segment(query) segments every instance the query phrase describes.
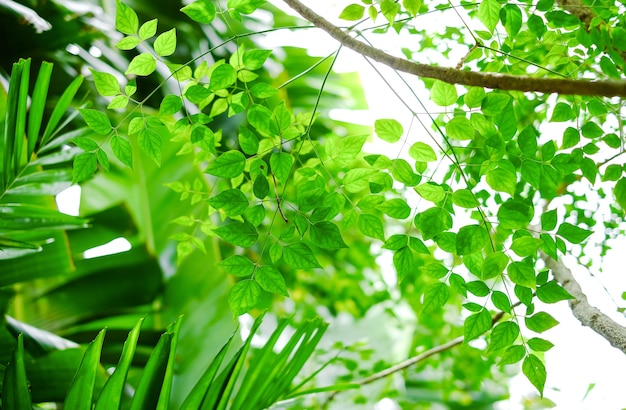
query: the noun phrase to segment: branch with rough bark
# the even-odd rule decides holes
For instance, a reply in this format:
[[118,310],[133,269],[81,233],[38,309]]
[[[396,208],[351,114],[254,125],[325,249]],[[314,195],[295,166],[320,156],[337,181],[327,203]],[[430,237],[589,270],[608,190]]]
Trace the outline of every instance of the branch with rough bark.
[[477,86],[495,89],[528,92],[538,92],[550,94],[588,95],[608,97],[626,97],[626,81],[608,80],[600,80],[596,81],[553,78],[539,78],[527,76],[518,76],[462,70],[413,62],[402,58],[396,57],[353,38],[349,33],[344,31],[313,11],[298,0],[283,0],[287,5],[317,27],[323,30],[344,46],[349,48],[364,56],[386,65],[393,69],[424,78],[436,79],[452,84],[459,84],[467,86]]
[[614,347],[626,354],[626,327],[619,324],[595,307],[589,304],[587,297],[583,292],[579,284],[574,277],[570,269],[565,266],[561,260],[556,261],[542,252],[541,258],[551,270],[555,278],[574,298],[569,301],[569,305],[575,317],[585,326],[589,327],[609,342]]

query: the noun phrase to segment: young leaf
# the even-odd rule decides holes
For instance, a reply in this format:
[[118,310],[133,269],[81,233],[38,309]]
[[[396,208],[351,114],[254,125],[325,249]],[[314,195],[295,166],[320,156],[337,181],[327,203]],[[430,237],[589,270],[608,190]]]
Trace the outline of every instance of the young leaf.
[[396,219],[405,219],[409,217],[411,213],[411,209],[404,199],[397,198],[393,198],[377,206],[378,209],[383,212],[390,217]]
[[458,255],[465,255],[481,251],[489,242],[489,234],[483,227],[476,225],[469,225],[461,228],[458,233],[456,239],[456,249]]
[[238,316],[247,312],[256,306],[261,296],[261,288],[257,282],[249,279],[245,279],[235,284],[231,290],[229,296],[229,305],[234,314]]
[[256,243],[258,239],[258,233],[255,227],[251,224],[247,222],[242,222],[236,221],[218,228],[213,232],[226,241],[236,246],[246,247],[250,247]]
[[281,182],[285,183],[291,172],[292,167],[294,162],[294,158],[291,154],[283,152],[274,152],[270,158],[270,166],[273,173],[277,180]]
[[501,365],[512,364],[519,362],[524,357],[526,353],[526,349],[521,345],[515,345],[508,348],[502,356],[501,360],[499,364]]
[[448,301],[450,292],[448,286],[444,283],[438,282],[428,286],[425,290],[422,305],[422,312],[425,313],[432,311],[441,307]]
[[358,228],[363,234],[372,238],[378,239],[384,242],[385,241],[383,225],[379,217],[369,214],[361,214],[358,218]]
[[254,265],[252,261],[247,257],[239,255],[233,255],[217,263],[217,265],[226,271],[226,272],[236,276],[243,277],[250,276],[254,271]]
[[256,281],[265,291],[278,294],[289,297],[286,286],[285,281],[281,273],[275,268],[271,266],[263,266],[257,270],[254,277]]
[[245,195],[238,189],[229,189],[221,192],[217,195],[209,199],[209,204],[217,209],[222,209],[229,217],[241,215],[248,209],[249,202]]
[[463,116],[456,116],[446,123],[445,127],[447,136],[452,139],[459,140],[470,140],[474,138],[475,130],[469,120]]
[[141,53],[133,58],[130,63],[125,73],[126,75],[133,74],[143,76],[148,76],[156,70],[156,62],[154,58],[151,54],[147,53]]
[[88,127],[98,134],[104,135],[108,135],[112,128],[111,123],[108,117],[103,113],[99,111],[91,109],[78,109],[81,115],[85,121]]
[[402,126],[399,122],[394,119],[379,119],[375,121],[375,131],[378,137],[383,140],[391,143],[396,142],[402,137],[404,131]]
[[146,22],[141,25],[138,32],[139,38],[139,39],[143,41],[152,37],[156,34],[157,29],[158,21],[157,19],[153,19]]
[[244,171],[246,158],[240,151],[232,150],[223,153],[209,164],[209,165],[205,170],[205,172],[218,177],[227,178],[234,178],[240,175]]
[[509,264],[507,272],[508,272],[509,278],[512,282],[525,287],[533,289],[536,287],[536,278],[535,273],[533,267],[525,263],[519,262],[513,262]]
[[116,43],[116,47],[121,50],[131,50],[135,48],[140,42],[139,38],[138,38],[134,36],[126,36],[128,37],[124,37]]
[[476,338],[490,329],[492,324],[492,319],[490,314],[486,309],[482,309],[481,311],[470,316],[465,320],[464,325],[464,338],[466,343]]
[[129,7],[119,0],[117,0],[116,17],[116,29],[124,34],[136,34],[139,28],[138,19],[137,15],[134,10]]
[[491,332],[491,338],[487,352],[488,353],[495,351],[501,350],[507,348],[513,344],[519,335],[520,331],[519,327],[516,322],[510,321],[497,324]]
[[435,80],[432,87],[431,92],[431,98],[434,103],[440,106],[449,106],[455,103],[458,97],[457,91],[455,86],[444,82],[439,80]]
[[559,322],[555,319],[549,314],[545,312],[538,312],[532,316],[525,319],[525,323],[528,329],[538,333],[541,333],[557,325]]
[[311,241],[318,246],[325,249],[335,249],[346,248],[348,247],[343,240],[338,227],[334,223],[323,221],[314,224],[311,226],[310,231]]
[[113,152],[116,157],[123,163],[128,166],[132,168],[132,148],[130,144],[127,140],[120,136],[114,135],[111,139],[110,145]]
[[111,74],[103,72],[99,72],[92,69],[89,69],[92,73],[95,85],[97,90],[100,95],[105,96],[114,96],[120,94],[120,86],[115,76]]
[[283,252],[283,260],[291,269],[303,269],[320,268],[321,266],[309,246],[302,242],[298,242],[284,247]]
[[437,156],[435,152],[428,144],[421,142],[416,142],[411,146],[409,150],[409,154],[415,161],[422,162],[431,162],[437,160]]
[[400,280],[414,271],[414,266],[415,258],[412,250],[409,246],[405,246],[394,252],[393,258],[393,263],[398,275]]
[[420,266],[418,269],[419,272],[427,275],[436,279],[440,279],[449,273],[449,269],[442,264],[438,262],[433,262]]
[[202,24],[210,24],[214,19],[216,15],[215,7],[211,1],[207,0],[197,0],[179,9],[184,13],[190,18],[195,21]]
[[209,90],[214,91],[228,88],[235,83],[237,79],[237,75],[235,69],[229,64],[224,63],[218,66],[212,71],[210,79]]
[[244,52],[242,59],[244,66],[250,70],[256,70],[261,68],[269,56],[271,55],[272,51],[270,50],[252,49]]
[[93,176],[97,168],[97,158],[95,153],[91,152],[89,153],[85,153],[78,155],[74,158],[73,165],[73,183],[78,183],[87,180]]
[[363,17],[365,8],[361,5],[357,4],[350,4],[341,11],[339,18],[344,20],[351,21],[359,20]]
[[5,369],[2,388],[2,399],[3,407],[19,410],[29,410],[33,408],[26,371],[24,360],[24,346],[23,335],[21,332],[18,336],[16,347],[11,357],[11,361],[7,365]]
[[507,295],[500,291],[493,291],[491,297],[492,302],[496,308],[504,312],[509,313],[511,312],[511,306],[510,301]]
[[555,303],[562,300],[574,299],[574,297],[558,283],[556,281],[552,280],[540,286],[537,290],[537,296],[542,302],[547,303]]
[[161,159],[162,145],[162,140],[160,135],[156,132],[147,128],[143,128],[138,134],[137,140],[140,147],[156,164],[160,166]]
[[171,29],[161,34],[155,39],[154,46],[155,51],[159,56],[164,57],[172,55],[175,51],[177,42],[176,37],[176,28]]
[[540,338],[535,337],[530,339],[527,342],[528,346],[533,350],[539,352],[544,352],[550,350],[553,346],[554,348],[554,344],[547,340]]
[[544,365],[540,359],[533,354],[529,354],[524,360],[522,365],[522,369],[524,374],[528,379],[537,389],[542,396],[546,378],[546,370]]
[[589,236],[593,233],[588,230],[579,227],[566,222],[563,222],[559,227],[556,234],[574,244],[578,244],[582,242]]
[[492,34],[498,22],[500,17],[500,3],[496,0],[484,0],[479,4],[478,16],[480,20]]

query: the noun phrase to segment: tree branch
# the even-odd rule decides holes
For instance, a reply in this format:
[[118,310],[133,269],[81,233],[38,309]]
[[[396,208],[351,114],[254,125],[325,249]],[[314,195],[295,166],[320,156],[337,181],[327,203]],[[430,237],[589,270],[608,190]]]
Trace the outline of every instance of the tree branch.
[[614,347],[626,354],[626,327],[619,324],[595,307],[589,304],[587,297],[583,292],[579,284],[572,274],[571,270],[564,265],[560,260],[556,261],[542,252],[540,257],[551,270],[555,278],[574,298],[569,301],[569,305],[575,317],[585,326],[589,327],[604,338]]
[[420,77],[436,79],[452,84],[459,84],[469,86],[479,86],[493,89],[512,90],[527,92],[538,92],[551,94],[590,95],[609,97],[626,97],[626,81],[608,80],[591,81],[587,80],[575,80],[555,78],[538,78],[527,76],[517,76],[494,73],[485,73],[441,67],[413,62],[393,56],[379,49],[370,46],[357,40],[344,31],[313,11],[298,0],[283,0],[287,5],[317,27],[323,30],[343,45],[363,55],[397,70]]

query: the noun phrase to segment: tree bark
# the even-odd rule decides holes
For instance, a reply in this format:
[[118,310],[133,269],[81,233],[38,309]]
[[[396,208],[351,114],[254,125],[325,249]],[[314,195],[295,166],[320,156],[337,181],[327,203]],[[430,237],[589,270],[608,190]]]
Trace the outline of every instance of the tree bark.
[[440,80],[447,83],[484,87],[494,89],[553,94],[585,95],[607,97],[626,97],[626,81],[610,80],[600,80],[596,81],[563,79],[559,78],[542,78],[526,76],[518,76],[462,70],[413,62],[405,59],[393,56],[381,50],[361,42],[313,11],[298,0],[283,0],[287,5],[317,27],[323,30],[343,45],[363,55],[397,70],[420,77]]

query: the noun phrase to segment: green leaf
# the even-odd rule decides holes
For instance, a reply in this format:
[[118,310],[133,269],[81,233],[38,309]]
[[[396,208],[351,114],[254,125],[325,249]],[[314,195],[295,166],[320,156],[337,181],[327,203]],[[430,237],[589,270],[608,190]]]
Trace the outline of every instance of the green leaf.
[[73,162],[73,183],[78,183],[87,180],[93,176],[97,168],[97,159],[96,154],[91,152],[92,153],[85,153],[75,156]]
[[253,104],[249,109],[247,113],[247,118],[249,123],[260,132],[272,135],[272,130],[270,126],[270,120],[272,116],[272,112],[266,107],[262,105],[258,104]]
[[552,280],[538,287],[537,292],[537,296],[539,300],[545,303],[554,303],[558,302],[562,300],[575,299],[572,295],[559,284],[556,281]]
[[300,242],[283,247],[283,260],[291,269],[304,269],[319,268],[321,267],[310,247],[304,243]]
[[468,189],[460,189],[453,192],[452,197],[452,203],[460,207],[467,208],[469,209],[477,207],[479,204],[476,198],[472,192]]
[[[239,130],[238,139],[239,144],[243,152],[248,155],[255,155],[259,148],[259,141],[256,135],[251,131],[245,127],[241,126]],[[271,159],[270,162],[271,165]]]
[[524,374],[528,379],[537,389],[542,396],[546,378],[546,370],[544,365],[540,359],[533,354],[529,354],[524,360],[522,365],[522,369]]
[[588,237],[593,233],[588,230],[579,227],[566,222],[564,222],[558,227],[557,234],[573,244],[578,244],[584,241]]
[[119,408],[121,403],[123,393],[126,386],[126,381],[132,362],[135,352],[141,328],[144,318],[140,318],[130,332],[123,346],[123,349],[118,363],[112,375],[107,381],[100,394],[94,410],[103,410],[113,408]]
[[388,238],[384,245],[381,247],[384,249],[394,250],[398,250],[405,246],[407,246],[408,240],[408,239],[407,235],[395,234]]
[[249,202],[245,195],[239,189],[230,189],[221,192],[217,195],[209,199],[209,204],[217,209],[222,209],[229,217],[241,215],[248,209]]
[[160,135],[156,132],[147,128],[143,128],[138,134],[137,140],[140,148],[158,165],[160,166],[161,161],[162,145],[162,140]]
[[256,306],[259,301],[261,294],[261,288],[257,282],[249,279],[245,279],[235,284],[231,290],[228,299],[229,305],[233,313],[238,316],[246,313]]
[[422,305],[422,312],[425,313],[433,311],[445,305],[449,298],[449,287],[444,283],[438,282],[428,286],[425,290]]
[[402,0],[402,3],[405,8],[411,15],[415,17],[418,14],[419,10],[423,3],[423,0]]
[[492,291],[491,298],[492,302],[496,308],[504,312],[509,313],[511,312],[511,304],[508,296],[504,293],[500,291]]
[[480,20],[485,26],[489,31],[492,35],[500,17],[500,12],[501,4],[496,0],[483,0],[479,6],[478,12],[478,16]]
[[509,38],[515,38],[519,32],[521,28],[523,19],[521,10],[517,5],[513,4],[506,4],[503,8],[500,15],[503,23],[508,34]]
[[532,316],[525,319],[525,323],[527,328],[532,331],[539,333],[543,332],[550,329],[560,323],[549,314],[545,312],[538,312]]
[[124,34],[136,34],[138,30],[139,26],[137,14],[129,7],[119,0],[116,1],[117,6],[116,11],[116,29]]
[[497,216],[501,227],[505,229],[523,229],[528,227],[534,215],[534,208],[529,203],[522,201],[510,199],[501,205],[498,211]]
[[270,158],[270,166],[273,173],[276,178],[279,182],[285,183],[290,175],[294,160],[293,156],[291,154],[284,152],[274,152]]
[[108,135],[112,128],[111,123],[108,117],[103,113],[99,111],[91,109],[78,109],[81,115],[89,128],[95,132],[102,135]]
[[310,234],[311,240],[315,245],[325,249],[333,249],[348,248],[348,247],[343,240],[338,227],[334,223],[323,221],[312,225],[310,229]]
[[209,165],[205,170],[205,172],[218,177],[227,178],[234,178],[243,173],[246,161],[245,156],[239,151],[231,150],[223,153],[209,164]]
[[344,188],[347,192],[352,193],[356,193],[369,188],[369,184],[373,176],[381,172],[375,169],[363,168],[356,168],[348,171],[345,175],[343,179]]
[[127,70],[125,72],[126,75],[132,74],[144,76],[148,76],[156,70],[156,62],[154,58],[151,54],[147,53],[141,53],[133,58],[130,63]]
[[446,132],[448,137],[452,139],[461,140],[469,140],[473,138],[475,131],[473,127],[468,119],[462,116],[456,116],[446,123]]
[[501,252],[496,252],[487,256],[484,262],[482,272],[482,279],[487,280],[501,275],[504,271],[509,262],[509,258],[505,254]]
[[542,230],[546,231],[550,231],[556,228],[558,218],[557,211],[556,209],[548,211],[547,211],[541,214],[541,226]]
[[446,193],[441,186],[433,183],[427,183],[419,185],[414,190],[423,198],[433,203],[437,203],[445,199]]
[[511,245],[511,249],[519,256],[523,257],[530,256],[534,256],[542,243],[540,239],[529,236],[517,237],[519,238],[514,239]]
[[184,13],[190,18],[195,21],[201,24],[210,24],[214,19],[216,15],[215,7],[211,1],[207,0],[197,0],[179,9]]
[[244,66],[250,70],[256,70],[261,68],[265,62],[272,52],[271,50],[253,49],[244,52],[242,59]]
[[507,105],[511,99],[510,95],[497,92],[491,92],[486,94],[482,101],[481,105],[481,109],[484,115],[493,116],[500,114],[504,109]]
[[515,195],[515,190],[517,181],[517,177],[515,171],[511,169],[500,167],[493,169],[488,171],[486,175],[486,181],[490,187],[497,191],[501,192],[505,192],[513,196]]
[[556,105],[552,113],[550,120],[552,122],[563,122],[571,120],[574,118],[574,115],[570,105],[564,102],[560,102],[556,104]]
[[393,258],[393,263],[397,273],[400,280],[410,274],[414,271],[414,264],[415,260],[412,249],[406,246],[405,246],[394,252]]
[[115,135],[111,139],[110,145],[113,152],[116,157],[123,163],[128,166],[132,168],[132,148],[129,142],[125,138]]
[[438,262],[433,262],[426,264],[419,267],[418,270],[421,273],[434,278],[439,279],[443,277],[449,273],[449,269],[442,264]]
[[380,218],[370,214],[361,214],[358,218],[358,228],[361,233],[369,237],[385,241],[384,231],[382,222]]
[[247,247],[253,246],[258,241],[258,233],[255,227],[248,222],[242,222],[236,221],[213,230],[215,231],[213,232],[226,241],[236,246]]
[[456,239],[456,249],[458,255],[465,255],[481,251],[489,242],[489,234],[483,227],[476,225],[469,225],[461,228],[458,233]]
[[105,96],[114,96],[120,94],[120,86],[115,76],[111,74],[103,72],[99,72],[92,69],[89,69],[92,73],[95,85],[97,90],[100,95]]
[[155,39],[154,46],[155,51],[159,56],[164,57],[172,55],[175,51],[177,42],[176,34],[176,30],[177,29],[173,28],[161,34]]
[[491,338],[488,349],[487,348],[487,353],[501,350],[510,347],[515,341],[519,335],[520,331],[519,327],[516,322],[510,321],[497,324],[491,332]]
[[122,109],[126,108],[129,102],[129,98],[127,96],[123,95],[116,95],[110,102],[107,106],[107,109]]
[[526,349],[521,345],[515,345],[508,348],[502,356],[501,360],[499,364],[501,365],[512,364],[519,362],[526,354]]
[[626,211],[626,178],[620,178],[615,185],[613,190],[613,194],[617,202],[622,209]]
[[351,21],[359,20],[363,17],[365,8],[358,4],[351,4],[346,7],[342,11],[339,16],[340,19]]
[[260,174],[255,177],[253,184],[253,193],[255,197],[262,200],[269,194],[269,183],[265,175]]
[[466,318],[464,325],[464,339],[465,343],[477,338],[477,337],[486,332],[491,328],[492,324],[492,319],[490,314],[486,309],[482,309],[481,311]]
[[444,82],[439,80],[435,80],[432,87],[431,92],[431,100],[437,105],[445,107],[445,106],[449,106],[455,103],[458,97],[457,91],[455,86]]
[[265,291],[278,294],[289,297],[286,286],[285,281],[281,273],[275,268],[271,266],[263,266],[257,270],[254,277],[256,281]]
[[250,276],[254,271],[254,265],[252,261],[247,257],[239,255],[233,255],[217,263],[218,266],[222,268],[226,272],[236,276],[243,277]]
[[2,389],[2,399],[3,407],[19,410],[29,410],[33,409],[24,360],[24,337],[21,332],[18,336],[16,347],[11,357],[11,361],[7,365],[4,371],[4,375]]
[[415,224],[421,232],[424,240],[430,239],[439,234],[448,230],[452,227],[452,217],[448,211],[439,207],[433,207],[415,216]]
[[422,162],[431,162],[437,160],[437,156],[435,152],[428,144],[421,142],[416,142],[411,146],[409,150],[409,154],[415,161]]
[[126,36],[128,37],[124,37],[116,43],[116,47],[121,50],[131,50],[135,48],[140,42],[139,38],[138,38],[134,36]]
[[141,41],[148,39],[152,37],[156,34],[158,22],[158,19],[153,19],[148,21],[141,25],[138,32],[139,38]]
[[85,410],[90,410],[92,407],[92,402],[97,374],[99,370],[100,362],[100,356],[106,330],[102,330],[90,344],[84,354],[74,379],[65,397],[64,406],[70,409]]
[[544,352],[550,350],[553,346],[554,348],[554,344],[549,341],[542,338],[535,337],[530,339],[527,342],[528,345],[532,350],[540,352]]
[[404,199],[397,198],[393,198],[377,206],[377,210],[378,209],[383,212],[390,217],[396,219],[405,219],[409,217],[411,213],[411,209]]
[[375,121],[375,131],[378,137],[383,140],[390,143],[397,142],[402,136],[404,132],[401,124],[397,121],[393,119],[379,119]]
[[209,88],[209,90],[214,91],[224,89],[229,87],[235,83],[237,79],[237,75],[235,69],[229,64],[224,63],[220,65],[215,68],[211,74]]
[[536,278],[535,273],[533,267],[525,263],[519,262],[513,262],[509,264],[507,272],[508,272],[509,278],[512,282],[525,287],[533,289],[536,287]]

